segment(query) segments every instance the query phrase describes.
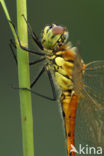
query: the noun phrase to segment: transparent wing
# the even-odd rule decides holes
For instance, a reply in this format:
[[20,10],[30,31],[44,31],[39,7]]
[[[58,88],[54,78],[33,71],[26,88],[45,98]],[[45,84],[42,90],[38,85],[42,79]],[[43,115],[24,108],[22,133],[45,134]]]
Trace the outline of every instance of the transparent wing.
[[104,118],[104,106],[103,106],[92,98],[90,94],[86,91],[88,90],[83,89],[82,92],[82,97],[80,99],[78,106],[76,117],[76,130],[75,135],[76,133],[76,138],[82,142],[80,142],[78,143],[85,144],[86,144],[90,146],[91,147],[98,147],[100,146],[104,150]]
[[90,63],[86,66],[85,71],[83,78],[83,81],[84,87],[87,91],[92,97],[93,99],[94,97],[94,100],[103,105],[104,105],[104,61],[95,61]]
[[76,126],[75,137],[77,141],[76,145],[80,143],[86,145],[86,144],[92,147],[96,147],[100,146],[104,151],[104,61],[95,61],[88,64],[86,66],[84,73],[82,71],[81,59],[79,55],[80,54],[77,54],[75,60],[75,62],[73,74],[73,80],[75,92],[76,94],[80,95],[80,98],[77,111],[76,118]]

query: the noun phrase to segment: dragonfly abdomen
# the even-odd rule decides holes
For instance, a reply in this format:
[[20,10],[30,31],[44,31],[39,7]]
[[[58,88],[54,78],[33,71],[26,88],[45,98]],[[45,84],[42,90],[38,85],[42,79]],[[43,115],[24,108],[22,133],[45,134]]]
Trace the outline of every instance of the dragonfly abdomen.
[[75,156],[75,154],[73,151],[72,153],[70,152],[72,148],[71,145],[71,144],[74,145],[74,137],[75,123],[75,119],[77,107],[78,102],[77,97],[78,96],[72,95],[70,94],[72,93],[71,90],[68,91],[64,91],[61,96],[61,101],[63,116],[65,126],[66,140],[67,144],[67,148],[68,156]]

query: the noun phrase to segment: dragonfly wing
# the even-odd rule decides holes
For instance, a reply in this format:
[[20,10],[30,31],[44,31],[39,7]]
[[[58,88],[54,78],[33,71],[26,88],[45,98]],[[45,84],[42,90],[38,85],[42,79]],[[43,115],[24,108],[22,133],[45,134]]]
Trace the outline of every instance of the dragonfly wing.
[[102,147],[103,151],[104,151],[104,111],[104,61],[95,61],[91,63],[90,63],[86,66],[85,71],[83,77],[83,84],[79,91],[80,91],[79,93],[81,96],[79,101],[77,113],[76,118],[76,129],[75,133],[77,140],[82,140],[81,143],[83,143],[87,144],[92,147],[98,147],[98,146]]
[[103,105],[101,106],[104,106],[104,61],[95,61],[90,63],[86,66],[85,71],[83,78],[83,81],[84,87],[87,91],[93,98],[94,99],[99,103]]
[[104,120],[104,110],[101,106],[101,105],[96,102],[87,92],[84,88],[82,95],[84,97],[81,97],[79,102],[77,111],[76,120],[76,130],[75,134],[77,139],[78,137],[78,140],[82,140],[83,143],[86,144],[90,145],[92,147],[96,147],[101,146],[104,151]]
[[83,75],[82,71],[83,65],[83,59],[82,61],[79,51],[79,49],[76,54],[74,62],[74,66],[72,76],[73,85],[75,93],[78,94],[79,94],[81,89],[82,89],[83,85]]

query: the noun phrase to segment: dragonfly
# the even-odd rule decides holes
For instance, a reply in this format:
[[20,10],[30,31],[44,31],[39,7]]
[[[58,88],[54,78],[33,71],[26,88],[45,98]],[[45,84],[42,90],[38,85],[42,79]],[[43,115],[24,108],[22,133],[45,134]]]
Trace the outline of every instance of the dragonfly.
[[[33,40],[38,46],[40,49],[40,51],[32,50],[28,48],[23,46],[20,41],[16,31],[18,41],[20,48],[29,53],[40,56],[41,57],[37,60],[28,64],[33,65],[44,61],[44,64],[42,68],[39,73],[33,81],[30,86],[30,88],[22,88],[44,98],[48,100],[56,101],[56,100],[60,101],[61,109],[64,122],[66,140],[67,152],[67,156],[74,156],[77,154],[72,149],[76,142],[76,135],[78,130],[80,131],[78,134],[79,139],[86,140],[94,146],[101,146],[104,150],[104,130],[103,126],[104,122],[104,60],[90,62],[86,65],[80,55],[79,48],[72,46],[71,42],[68,42],[68,31],[66,27],[55,25],[57,24],[48,25],[43,29],[42,34],[41,41],[33,31],[30,25],[27,21],[23,15],[23,17],[27,24],[29,32]],[[48,76],[52,90],[53,97],[49,97],[36,92],[32,88],[46,70]],[[11,39],[10,45],[14,59],[18,63],[16,56],[14,52],[13,47],[17,48],[18,44],[17,46]],[[60,91],[60,95],[57,96],[56,89],[57,85]],[[75,118],[77,114],[77,119]],[[76,124],[77,126],[79,128],[76,128]]]

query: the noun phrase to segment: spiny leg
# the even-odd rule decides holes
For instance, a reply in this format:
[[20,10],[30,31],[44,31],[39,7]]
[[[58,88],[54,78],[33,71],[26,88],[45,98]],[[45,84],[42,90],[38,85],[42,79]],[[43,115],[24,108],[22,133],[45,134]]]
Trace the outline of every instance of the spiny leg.
[[30,88],[32,88],[36,83],[40,77],[41,77],[45,70],[45,68],[44,66],[36,77],[35,80],[31,83]]
[[[47,96],[43,95],[32,90],[27,88],[23,88],[11,87],[14,89],[18,89],[30,91],[32,93],[39,96],[52,101],[56,101],[57,99],[55,88],[52,77],[50,71],[47,71],[47,72],[49,79],[49,80],[51,84],[52,91],[53,97],[51,98]],[[44,72],[46,69],[46,67],[44,66],[39,73],[34,81],[32,82],[31,87],[32,88],[36,83],[41,76]]]
[[32,83],[30,87],[32,88],[36,83],[42,75],[44,72],[45,71],[47,71],[48,77],[51,84],[52,91],[53,97],[51,98],[47,96],[43,95],[32,90],[27,88],[20,88],[12,87],[15,89],[20,89],[29,91],[34,94],[44,98],[52,101],[56,101],[57,99],[55,88],[52,77],[50,71],[49,72],[46,68],[46,66],[44,66],[39,73],[36,78]]
[[[12,54],[13,57],[17,65],[17,57],[13,49],[13,46],[16,50],[17,47],[14,41],[11,39],[9,44]],[[35,61],[30,62],[29,65],[34,65],[45,60],[47,58],[44,57],[42,58],[41,58]]]
[[31,88],[35,85],[38,80],[46,70],[48,75],[48,76],[51,86],[53,97],[53,98],[48,97],[41,94],[37,93],[33,91],[31,92],[33,92],[39,96],[43,97],[50,100],[55,101],[57,100],[56,92],[54,84],[51,73],[47,68],[47,64],[46,66],[44,66],[33,82],[31,83],[30,88]]
[[28,27],[28,30],[33,39],[38,46],[41,50],[45,50],[44,49],[42,45],[41,42],[37,36],[32,30],[31,26],[27,20],[26,19],[24,15],[22,15]]
[[53,81],[51,72],[47,69],[47,72],[48,76],[51,86],[53,96],[53,100],[57,100],[56,90],[55,89],[54,82]]
[[19,37],[16,31],[14,24],[13,25],[12,21],[9,21],[12,25],[13,26],[17,36],[18,41],[20,48],[30,53],[43,56],[47,54],[44,52],[40,52],[33,50],[29,49],[26,47],[22,46],[20,41],[19,38]]
[[35,61],[33,61],[29,63],[30,67],[32,65],[34,65],[41,62],[45,60],[47,58],[41,58]]
[[15,44],[11,38],[9,45],[10,49],[11,49],[12,55],[14,59],[16,64],[17,64],[17,57],[13,49],[14,46],[15,50],[17,48]]

